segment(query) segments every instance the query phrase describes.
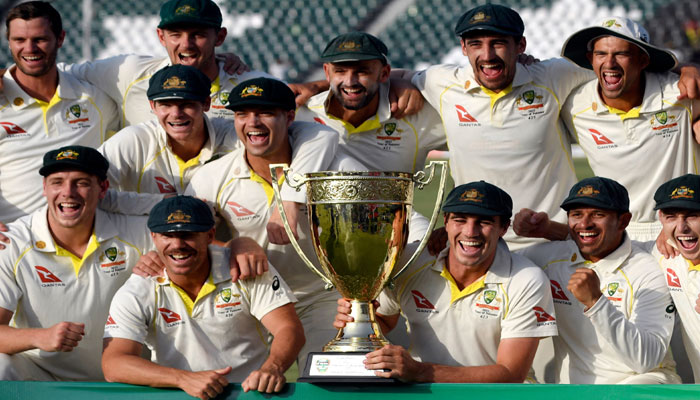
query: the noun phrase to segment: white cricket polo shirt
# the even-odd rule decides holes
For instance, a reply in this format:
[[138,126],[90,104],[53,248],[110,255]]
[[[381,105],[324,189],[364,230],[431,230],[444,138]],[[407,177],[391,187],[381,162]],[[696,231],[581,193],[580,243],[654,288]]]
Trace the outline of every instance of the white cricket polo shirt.
[[[246,236],[252,238],[266,250],[270,263],[277,266],[278,270],[292,289],[299,300],[298,306],[306,305],[305,301],[314,295],[325,292],[325,285],[319,277],[309,270],[291,245],[280,245],[269,243],[266,228],[271,213],[275,205],[273,187],[250,168],[245,159],[245,148],[242,147],[203,167],[193,178],[185,193],[205,200],[212,204],[219,215],[223,217],[232,229],[233,237]],[[299,242],[307,257],[318,265],[310,237],[311,232],[305,206],[303,206],[298,225]],[[311,123],[295,123],[304,126],[319,126]],[[334,292],[328,290],[328,296],[335,296]],[[294,162],[298,161],[294,155]]]
[[[514,203],[513,210],[517,211],[524,207],[545,212],[553,219],[561,222],[565,221],[565,213],[559,207],[572,185],[577,181],[571,157],[571,139],[559,117],[561,105],[574,88],[592,78],[591,72],[562,59],[553,59],[527,66],[518,64],[512,85],[498,93],[483,88],[476,82],[471,66],[461,67],[446,65],[433,66],[415,75],[412,81],[421,91],[426,99],[439,113],[443,122],[450,151],[451,172],[456,185],[484,180],[501,188],[511,195]],[[505,237],[511,249],[516,249],[542,240],[515,236],[511,227]]]
[[[648,372],[659,372],[667,376],[671,384],[676,371],[673,362],[665,359],[673,328],[674,314],[667,309],[673,303],[654,259],[645,251],[633,244],[626,235],[623,243],[612,253],[595,264],[585,260],[573,240],[544,243],[522,250],[521,254],[525,255],[543,268],[550,281],[560,336],[554,338],[555,360],[567,373],[557,379],[561,383],[584,384],[615,384],[629,377]],[[603,295],[592,308],[584,312],[585,307],[567,288],[571,276],[577,268],[591,268],[597,273]]]
[[63,146],[75,144],[98,148],[117,127],[118,110],[115,104],[106,94],[84,82],[79,81],[70,75],[59,72],[59,80],[56,93],[49,103],[38,101],[26,93],[13,78],[10,71],[17,67],[13,65],[3,77],[4,90],[0,92],[0,153],[2,157],[0,164],[0,221],[7,223],[36,210],[46,203],[42,193],[42,177],[37,173],[42,165],[44,153]]
[[[502,339],[513,338],[554,336],[558,332],[551,296],[544,273],[526,258],[509,252],[505,242],[501,240],[493,263],[484,277],[460,291],[446,268],[445,261],[450,247],[444,249],[437,258],[429,255],[427,250],[397,279],[395,290],[385,289],[379,297],[380,306],[377,312],[384,315],[395,315],[401,312],[406,319],[411,344],[409,350],[414,357],[421,361],[454,366],[479,366],[496,364],[498,347]],[[406,253],[416,247],[410,246]]]
[[231,382],[242,382],[253,371],[259,369],[268,356],[267,331],[260,321],[268,312],[297,300],[271,264],[267,273],[252,279],[232,282],[229,270],[229,250],[215,246],[209,246],[211,269],[209,277],[194,301],[180,288],[166,277],[143,278],[134,274],[116,294],[109,310],[109,318],[104,328],[104,337],[129,339],[147,345],[152,352],[151,361],[160,365],[190,371],[212,370],[230,366],[234,369],[226,377]]
[[71,352],[47,352],[36,349],[23,352],[34,362],[60,380],[104,381],[101,368],[102,337],[111,299],[116,291],[129,277],[132,268],[143,252],[152,249],[151,238],[147,231],[145,217],[129,217],[97,210],[94,233],[83,257],[82,264],[75,256],[55,245],[46,220],[47,208],[43,207],[32,214],[10,225],[6,234],[11,240],[5,249],[0,251],[0,307],[14,312],[12,325],[18,328],[46,328],[63,321],[85,323],[85,336]]
[[334,129],[340,133],[340,146],[352,157],[359,160],[371,170],[384,171],[398,171],[414,173],[423,169],[428,152],[437,149],[446,149],[446,139],[440,117],[432,107],[425,107],[418,113],[399,120],[392,118],[389,100],[389,82],[379,85],[379,103],[376,115],[356,127],[329,114],[327,108],[333,95],[330,90],[312,97],[305,106],[297,109],[297,118],[301,120],[320,123]]
[[681,321],[684,348],[693,368],[695,381],[700,383],[700,316],[695,310],[696,302],[700,294],[700,266],[696,266],[680,255],[671,259],[667,259],[659,253],[654,241],[650,241],[646,247],[653,248],[652,255],[659,263],[676,310]]
[[692,128],[692,100],[676,100],[679,93],[677,86],[678,76],[671,73],[660,74],[646,72],[645,77],[646,83],[642,105],[627,112],[609,108],[600,97],[598,90],[598,80],[594,79],[573,92],[562,109],[562,118],[583,149],[595,174],[616,180],[628,189],[633,223],[626,229],[631,238],[645,241],[655,239],[662,227],[657,221],[653,198],[656,190],[661,184],[673,178],[689,173],[698,174],[697,158],[700,148],[695,140]]
[[[149,84],[149,80],[153,74],[170,64],[169,58],[134,55],[120,55],[104,59],[65,66],[60,66],[79,78],[85,80],[102,89],[121,106],[121,112],[120,123],[122,128],[128,126],[148,121],[154,118],[154,114],[148,104],[147,92]],[[211,89],[212,106],[207,113],[211,118],[220,117],[233,119],[233,112],[225,109],[231,90],[239,83],[246,80],[264,76],[272,78],[262,71],[249,71],[239,75],[229,75],[223,68],[223,63],[219,61],[219,76],[212,82]]]
[[154,119],[140,124],[127,127],[120,131],[112,138],[103,144],[100,150],[110,163],[108,174],[111,185],[118,190],[142,193],[171,194],[175,193],[182,194],[198,168],[210,161],[220,157],[239,146],[234,126],[231,121],[220,119],[211,119],[204,117],[208,137],[199,155],[187,161],[180,159],[173,151],[164,128]]

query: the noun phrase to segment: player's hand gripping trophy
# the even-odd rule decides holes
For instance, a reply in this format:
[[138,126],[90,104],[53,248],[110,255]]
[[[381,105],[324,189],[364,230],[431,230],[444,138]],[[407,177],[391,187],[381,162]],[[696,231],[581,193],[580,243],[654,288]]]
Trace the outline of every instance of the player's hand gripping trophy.
[[[323,353],[310,353],[301,381],[342,381],[351,376],[364,379],[350,379],[356,381],[383,379],[375,377],[372,371],[365,370],[362,362],[365,353],[379,349],[388,343],[375,320],[372,302],[393,277],[399,275],[422,251],[436,222],[442,200],[447,171],[445,161],[432,161],[426,169],[415,174],[396,172],[322,172],[308,174],[304,177],[290,174],[286,164],[274,164],[270,166],[275,197],[285,228],[296,251],[310,269],[326,283],[328,288],[336,287],[342,296],[352,300],[351,315],[354,319],[323,348]],[[292,233],[281,200],[279,183],[276,178],[281,167],[287,184],[298,190],[306,185],[309,225],[314,249],[322,271],[315,266],[304,253]],[[403,267],[394,271],[407,242],[409,221],[412,209],[414,187],[421,189],[433,180],[437,166],[441,167],[438,193],[428,230],[413,255]]]

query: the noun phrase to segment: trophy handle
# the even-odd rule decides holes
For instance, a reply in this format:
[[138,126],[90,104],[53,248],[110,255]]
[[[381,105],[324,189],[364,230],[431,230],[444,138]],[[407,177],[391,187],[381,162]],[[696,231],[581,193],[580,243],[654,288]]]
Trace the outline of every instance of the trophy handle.
[[388,285],[393,288],[395,279],[406,270],[421,253],[427,244],[428,240],[437,220],[443,200],[444,190],[447,174],[447,161],[431,161],[426,169],[430,172],[426,179],[425,171],[418,171],[413,178],[417,188],[421,190],[433,180],[436,166],[441,166],[441,172],[439,186],[434,209],[425,235],[420,242],[417,248],[411,257],[401,269],[390,278]]
[[297,174],[290,179],[289,171],[290,169],[287,164],[270,164],[271,180],[276,204],[282,219],[285,230],[293,247],[300,257],[310,270],[320,277],[326,285],[326,289],[331,289],[334,285],[324,274],[320,272],[304,253],[294,235],[289,224],[287,216],[282,203],[281,190],[279,182],[276,177],[278,169],[282,168],[285,180],[289,186],[299,191],[302,185],[306,183],[307,179]]

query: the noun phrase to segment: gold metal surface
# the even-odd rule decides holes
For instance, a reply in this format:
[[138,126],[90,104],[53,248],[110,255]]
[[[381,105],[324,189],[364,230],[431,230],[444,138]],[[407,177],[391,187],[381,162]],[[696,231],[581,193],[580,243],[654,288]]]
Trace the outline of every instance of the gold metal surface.
[[[298,189],[306,185],[309,223],[313,245],[323,271],[318,271],[308,259],[292,235],[281,201],[278,183],[273,179],[273,188],[283,222],[294,247],[306,264],[326,282],[336,287],[343,297],[353,299],[351,314],[355,321],[347,324],[329,344],[324,347],[324,351],[366,352],[375,350],[388,343],[375,321],[373,308],[370,302],[376,298],[387,283],[405,247],[408,236],[408,225],[412,207],[414,184],[420,189],[433,178],[435,165],[442,165],[441,183],[443,187],[446,176],[446,162],[431,162],[429,178],[422,171],[415,175],[399,172],[320,172],[308,174],[303,178],[297,175],[289,179],[287,165],[274,164],[270,166],[273,176],[277,176],[277,168],[284,168],[285,182]],[[440,188],[435,210],[432,216],[428,232],[432,231],[442,199],[442,188]],[[427,234],[411,259],[415,258],[427,242]]]

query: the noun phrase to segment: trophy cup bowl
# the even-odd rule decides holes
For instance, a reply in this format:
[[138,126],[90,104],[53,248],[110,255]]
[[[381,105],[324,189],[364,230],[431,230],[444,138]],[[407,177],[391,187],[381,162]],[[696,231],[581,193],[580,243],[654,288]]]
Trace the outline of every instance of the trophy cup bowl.
[[[432,161],[428,168],[429,176],[422,171],[414,175],[403,172],[349,172],[327,171],[311,173],[303,177],[296,175],[292,177],[286,164],[270,164],[275,197],[283,222],[293,246],[306,265],[326,283],[328,288],[335,287],[344,298],[351,299],[353,322],[348,323],[323,349],[323,353],[368,353],[389,344],[375,320],[373,302],[391,279],[401,273],[422,251],[435,224],[442,200],[446,175],[446,161]],[[322,271],[318,270],[304,253],[292,234],[282,203],[279,184],[276,178],[279,168],[283,169],[286,183],[300,191],[301,186],[306,186],[309,224],[313,246]],[[398,272],[396,267],[407,241],[412,207],[414,187],[421,189],[433,179],[436,166],[442,166],[439,190],[428,230],[411,258]]]

